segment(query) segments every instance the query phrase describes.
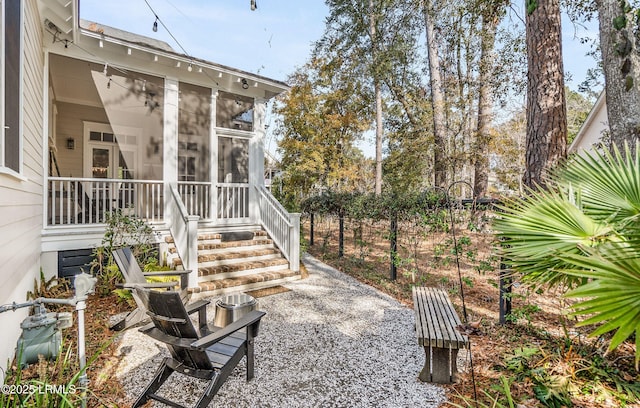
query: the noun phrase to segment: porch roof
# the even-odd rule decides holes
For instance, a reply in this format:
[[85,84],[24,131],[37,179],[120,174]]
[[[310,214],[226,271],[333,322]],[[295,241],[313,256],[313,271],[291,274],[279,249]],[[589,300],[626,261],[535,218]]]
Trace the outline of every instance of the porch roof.
[[[39,7],[45,30],[50,32],[57,39],[61,41],[67,40],[77,43],[89,42],[94,50],[100,50],[107,43],[117,47],[122,47],[129,54],[134,50],[148,55],[148,61],[152,61],[162,67],[163,71],[171,70],[172,75],[176,75],[180,79],[189,80],[189,76],[193,74],[190,69],[187,73],[187,67],[192,66],[192,70],[196,73],[205,71],[209,84],[214,83],[218,89],[225,90],[231,89],[232,85],[241,84],[245,79],[248,88],[244,88],[247,94],[263,97],[268,100],[291,88],[284,82],[177,52],[167,43],[155,39],[79,18],[79,0],[39,0]],[[99,57],[99,53],[93,53]]]

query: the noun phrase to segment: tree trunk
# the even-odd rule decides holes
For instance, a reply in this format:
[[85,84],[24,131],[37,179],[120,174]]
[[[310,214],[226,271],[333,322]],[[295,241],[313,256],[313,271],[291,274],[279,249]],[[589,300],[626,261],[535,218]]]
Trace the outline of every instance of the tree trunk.
[[559,0],[526,0],[527,11],[526,22],[526,37],[528,65],[527,112],[527,129],[524,182],[527,187],[544,186],[550,170],[566,157],[566,142],[567,134],[566,105],[564,89],[564,78],[561,43],[561,18]]
[[631,8],[625,13],[622,4],[629,4],[618,0],[598,0],[598,7],[600,30],[600,41],[605,79],[606,98],[611,146],[615,145],[622,149],[625,142],[629,142],[629,146],[634,150],[636,140],[640,139],[640,82],[640,36],[634,35],[634,31],[639,29],[634,14],[637,10]]
[[434,34],[433,8],[431,0],[425,0],[423,6],[429,67],[434,129],[434,185],[438,187],[446,187],[445,147],[446,135],[444,94],[443,96],[441,75],[437,41]]
[[[382,115],[382,96],[380,82],[376,74],[374,72],[375,111],[376,109],[376,159],[375,182],[375,194],[380,196],[382,189],[382,146],[383,138]],[[369,0],[370,24],[370,33],[374,65],[376,60],[376,24],[373,0]]]
[[474,152],[474,173],[473,194],[476,199],[486,197],[488,186],[489,162],[489,146],[491,139],[491,124],[493,116],[492,103],[493,105],[493,95],[492,76],[494,60],[494,55],[493,51],[495,43],[497,26],[500,20],[496,17],[489,14],[484,16],[482,20],[481,54],[479,68],[479,85],[478,118]]

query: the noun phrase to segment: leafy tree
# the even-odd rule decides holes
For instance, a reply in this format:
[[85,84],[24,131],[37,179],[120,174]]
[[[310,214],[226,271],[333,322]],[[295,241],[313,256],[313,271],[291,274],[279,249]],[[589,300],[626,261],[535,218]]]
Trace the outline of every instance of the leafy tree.
[[607,108],[611,143],[621,148],[626,141],[635,148],[635,140],[640,139],[640,79],[640,5],[638,1],[618,0],[597,0],[598,9],[600,36],[600,45],[604,70]]
[[519,195],[523,194],[522,175],[524,168],[524,157],[526,137],[526,114],[523,108],[505,122],[497,125],[494,129],[495,135],[492,139],[491,149],[493,153],[491,167],[496,177],[498,187],[502,190],[514,192]]
[[362,119],[370,116],[365,105],[354,90],[355,83],[346,84],[338,82],[332,74],[333,70],[322,61],[315,59],[296,72],[289,80],[292,85],[291,91],[282,98],[276,111],[281,115],[278,125],[282,138],[278,143],[278,150],[281,155],[283,194],[286,203],[293,205],[311,193],[331,188],[337,191],[352,191],[365,184],[366,175],[362,171],[370,169],[361,153],[354,145],[356,141],[368,127],[368,122]]
[[474,197],[480,198],[487,195],[489,172],[489,144],[491,140],[492,132],[494,90],[493,77],[495,55],[494,51],[498,26],[510,2],[502,0],[487,2],[480,2],[479,6],[482,19],[479,71],[478,78],[479,85],[477,125],[473,153],[474,172],[473,193]]
[[426,38],[427,56],[428,61],[432,107],[433,111],[434,159],[434,185],[438,187],[444,187],[446,183],[446,177],[445,156],[446,148],[445,144],[446,136],[445,109],[445,100],[443,89],[441,67],[438,45],[434,26],[435,24],[436,13],[432,0],[422,0]]
[[523,179],[525,185],[531,187],[545,184],[545,180],[550,170],[566,157],[567,130],[566,111],[566,104],[564,92],[564,78],[561,43],[561,17],[559,0],[526,0],[526,30],[528,65],[527,114],[526,168]]
[[567,106],[567,126],[568,130],[567,141],[568,146],[572,143],[590,112],[593,105],[593,101],[585,97],[581,94],[572,90],[565,86],[565,91]]

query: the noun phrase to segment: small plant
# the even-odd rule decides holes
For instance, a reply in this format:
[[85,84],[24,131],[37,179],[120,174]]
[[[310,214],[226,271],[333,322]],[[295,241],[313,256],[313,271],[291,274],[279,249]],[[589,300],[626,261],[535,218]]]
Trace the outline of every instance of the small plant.
[[518,348],[504,357],[503,362],[503,368],[519,382],[531,381],[531,391],[535,397],[543,406],[557,408],[574,406],[581,395],[590,396],[604,405],[611,406],[611,402],[621,407],[636,402],[640,399],[640,382],[630,374],[622,372],[613,366],[600,356],[584,346],[575,346],[569,338],[556,344],[550,343],[550,347],[534,347],[526,346]]
[[467,285],[467,286],[471,288],[474,286],[474,282],[473,278],[464,276],[466,277],[462,277],[462,282]]
[[67,279],[54,276],[47,280],[42,269],[40,269],[40,278],[39,282],[34,278],[34,291],[27,291],[27,300],[34,300],[41,297],[50,298],[57,298],[70,297],[70,289],[69,282]]
[[475,267],[476,271],[480,274],[483,275],[487,272],[491,272],[495,269],[494,268],[491,262],[485,260],[481,260]]
[[4,379],[4,387],[8,392],[0,392],[0,407],[7,408],[72,408],[80,406],[90,393],[80,382],[80,378],[112,341],[108,340],[98,350],[88,361],[84,369],[80,370],[71,346],[61,348],[55,362],[51,362],[44,359],[40,360],[34,370],[29,370],[30,375],[17,363],[9,368]]
[[448,403],[453,406],[459,408],[515,408],[516,406],[511,393],[511,381],[504,376],[500,376],[500,384],[491,386],[491,389],[497,393],[492,394],[483,389],[482,393],[487,402],[474,400],[473,398],[459,396],[463,401],[465,405],[461,405],[453,403]]
[[91,264],[91,271],[98,279],[96,290],[98,294],[104,296],[114,290],[116,284],[123,282],[123,277],[113,258],[112,251],[125,246],[130,246],[136,259],[147,268],[147,265],[159,265],[158,257],[153,230],[149,224],[139,218],[125,214],[120,208],[106,214],[106,229],[102,241],[102,245],[94,249],[93,254],[94,258]]

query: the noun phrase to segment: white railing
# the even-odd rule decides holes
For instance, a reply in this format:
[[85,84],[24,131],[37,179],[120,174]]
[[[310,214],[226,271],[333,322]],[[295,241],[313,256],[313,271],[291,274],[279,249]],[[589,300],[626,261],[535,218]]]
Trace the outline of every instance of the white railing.
[[211,183],[207,182],[182,182],[182,181],[178,183],[178,192],[187,210],[190,215],[198,215],[202,219],[210,219]]
[[167,221],[177,251],[182,261],[185,270],[190,270],[189,279],[189,287],[196,287],[198,283],[198,262],[197,227],[199,216],[189,214],[175,186],[169,186],[170,197],[167,201],[167,211],[169,214]]
[[131,215],[139,217],[151,222],[159,222],[163,220],[163,181],[107,179],[56,177],[48,177],[48,215],[47,222],[49,226],[88,224],[97,224],[104,223],[108,212],[120,209]]
[[300,251],[300,213],[288,213],[286,210],[264,186],[256,186],[260,212],[260,217],[262,225],[289,262],[291,271],[299,271]]
[[250,216],[249,211],[249,184],[242,183],[217,183],[217,215],[218,219],[238,221],[244,222],[248,221]]

